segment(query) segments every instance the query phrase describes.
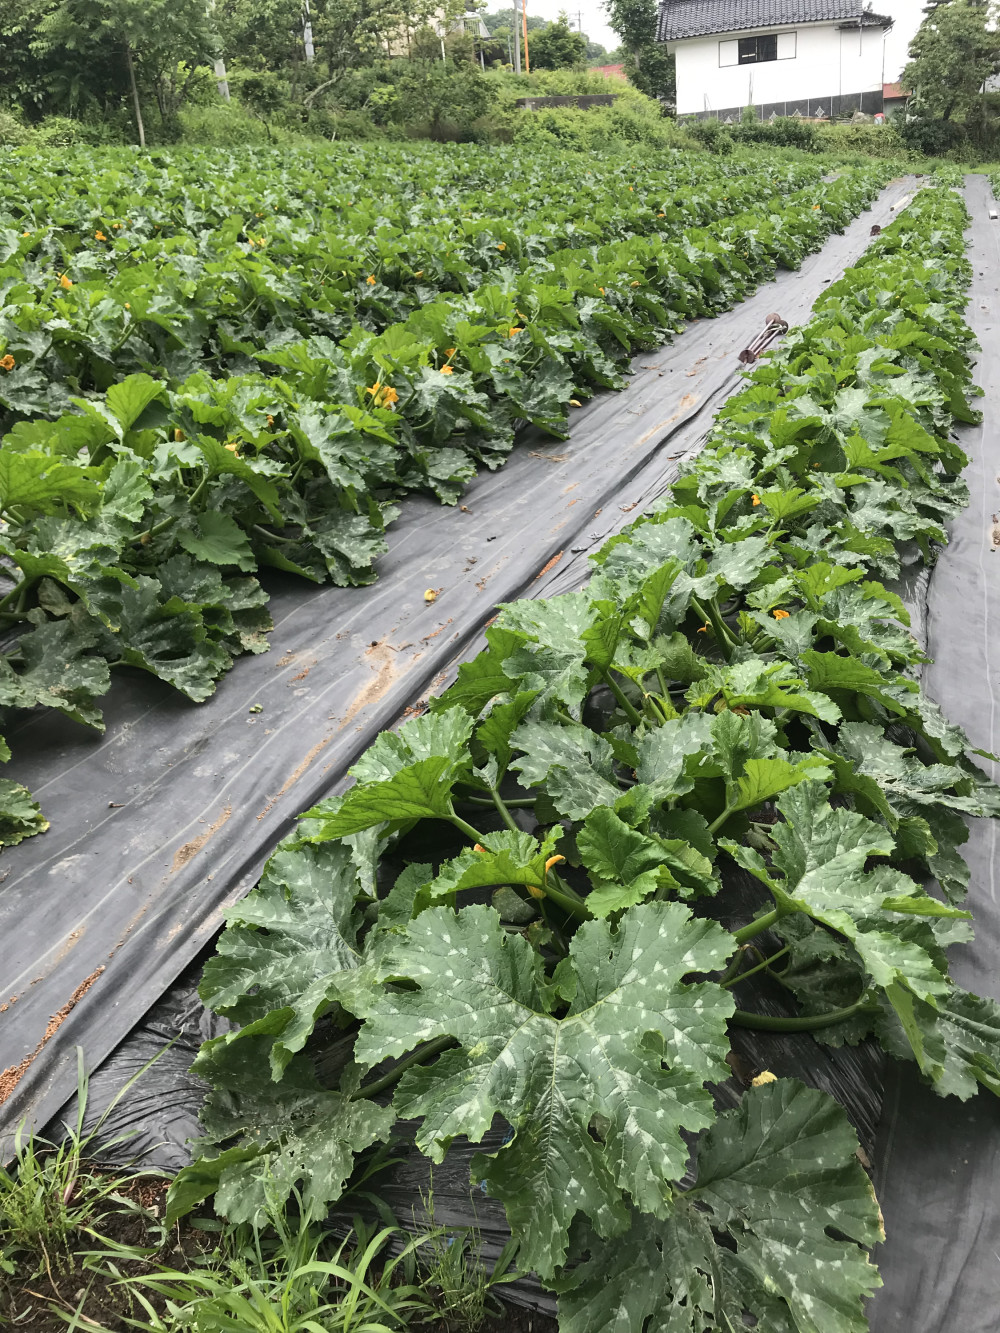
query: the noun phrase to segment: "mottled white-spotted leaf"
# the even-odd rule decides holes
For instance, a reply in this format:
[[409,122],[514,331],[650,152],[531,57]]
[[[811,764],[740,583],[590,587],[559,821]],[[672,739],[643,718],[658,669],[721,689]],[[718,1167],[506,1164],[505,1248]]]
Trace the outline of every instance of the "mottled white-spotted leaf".
[[889,801],[895,804],[902,813],[910,813],[924,806],[938,805],[975,816],[995,816],[1000,814],[1000,789],[981,774],[955,765],[935,763],[926,764],[911,751],[892,743],[880,728],[864,723],[847,723],[840,730],[837,749],[852,763],[856,771],[876,781]]
[[322,826],[313,836],[318,840],[342,837],[382,824],[396,827],[420,818],[448,818],[452,811],[452,790],[456,781],[472,767],[468,744],[474,721],[462,710],[452,709],[412,719],[397,732],[383,732],[350,771],[357,780],[332,813],[319,806],[304,817],[322,819]]
[[698,1145],[695,1185],[677,1197],[671,1215],[663,1220],[633,1214],[631,1230],[608,1246],[582,1233],[573,1248],[582,1261],[567,1268],[553,1284],[560,1293],[560,1333],[702,1333],[755,1327],[768,1333],[863,1333],[868,1328],[861,1304],[881,1283],[864,1250],[882,1238],[878,1208],[870,1182],[857,1159],[857,1137],[835,1100],[794,1080],[780,1080],[747,1092],[739,1109],[723,1115]]
[[[718,969],[732,951],[733,939],[712,922],[694,919],[680,903],[650,903],[625,912],[616,930],[601,920],[581,924],[552,983],[547,982],[541,958],[521,935],[506,935],[494,910],[476,905],[456,913],[439,907],[419,914],[384,963],[384,976],[414,982],[419,989],[384,993],[369,1011],[355,1047],[358,1060],[369,1066],[400,1055],[435,1037],[452,1036],[460,1045],[427,1067],[407,1071],[398,1087],[394,1108],[404,1117],[422,1119],[416,1143],[437,1162],[458,1134],[478,1143],[499,1113],[513,1126],[513,1140],[493,1156],[476,1158],[474,1169],[504,1204],[514,1233],[521,1242],[520,1263],[548,1275],[564,1260],[570,1224],[581,1210],[605,1238],[626,1226],[625,1194],[642,1210],[663,1214],[669,1207],[669,1182],[683,1174],[688,1152],[680,1131],[702,1129],[713,1121],[713,1106],[704,1081],[725,1076],[726,1021],[733,1007],[730,995],[711,983],[685,984],[684,976]],[[565,1017],[554,1013],[568,1001]]]
[[528,721],[521,724],[511,737],[511,747],[522,752],[509,766],[520,773],[520,783],[526,788],[542,785],[560,813],[575,819],[584,818],[596,805],[612,805],[622,793],[615,781],[613,751],[608,741],[583,725]]
[[387,1137],[395,1118],[392,1111],[366,1098],[351,1098],[354,1087],[348,1074],[340,1091],[322,1088],[307,1058],[299,1054],[286,1066],[281,1083],[275,1084],[260,1072],[267,1069],[271,1029],[281,1023],[280,1011],[237,1032],[204,1043],[192,1069],[214,1085],[200,1114],[206,1140],[215,1146],[216,1155],[203,1157],[181,1172],[171,1186],[169,1205],[171,1216],[181,1216],[214,1191],[216,1212],[234,1222],[260,1220],[268,1207],[281,1206],[298,1187],[306,1216],[323,1217],[328,1204],[339,1198],[358,1152]]
[[896,998],[895,1013],[884,1012],[877,1025],[878,1036],[885,1048],[901,1058],[915,1058],[920,1069],[941,1095],[954,1095],[965,1101],[982,1086],[1000,1096],[1000,1007],[994,999],[973,995],[955,987],[944,996],[925,1001],[913,996]]
[[293,1053],[301,1049],[320,1015],[330,1007],[340,976],[359,967],[364,951],[358,937],[361,916],[356,906],[361,887],[349,845],[342,843],[279,848],[268,863],[260,884],[228,912],[228,926],[219,938],[216,954],[206,964],[198,994],[216,1012],[245,1025],[279,1009],[287,1013],[287,1025],[270,1050],[271,1072],[277,1079]]
[[809,782],[786,792],[776,806],[785,819],[770,831],[776,847],[770,869],[757,852],[728,841],[723,844],[743,867],[767,885],[781,910],[804,912],[849,939],[856,950],[872,983],[886,992],[895,1006],[899,1000],[907,1006],[914,995],[926,1000],[949,993],[951,986],[937,960],[912,934],[904,923],[915,918],[962,918],[968,915],[931,897],[914,880],[885,865],[866,870],[868,858],[889,855],[895,843],[886,829],[857,813],[830,806],[824,786]]

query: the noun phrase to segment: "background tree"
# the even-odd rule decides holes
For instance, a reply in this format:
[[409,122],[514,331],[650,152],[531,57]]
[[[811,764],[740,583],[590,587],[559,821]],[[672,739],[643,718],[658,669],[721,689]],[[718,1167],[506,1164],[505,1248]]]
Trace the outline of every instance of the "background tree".
[[117,51],[127,77],[140,146],[145,146],[145,131],[140,90],[154,93],[164,122],[175,115],[199,66],[220,49],[203,0],[63,0],[41,21],[33,48],[41,55],[51,55],[61,49],[75,54],[84,65],[97,53],[104,54],[109,46]]
[[313,25],[316,50],[328,67],[329,76],[334,79],[341,71],[362,65],[389,54],[391,36],[400,34],[405,55],[404,23],[407,17],[399,0],[318,0],[313,6]]
[[303,61],[302,34],[302,0],[216,0],[215,15],[226,58],[230,60],[237,59],[245,66],[262,71],[275,71],[285,68],[293,68]]
[[491,104],[491,87],[475,66],[455,66],[451,61],[401,61],[393,65],[394,98],[391,111],[392,119],[398,123],[421,127],[431,138],[452,138],[457,125],[468,125],[485,116]]
[[975,104],[986,80],[1000,69],[1000,33],[988,27],[989,7],[971,0],[948,0],[936,5],[923,22],[910,46],[910,60],[903,72],[902,81],[914,93],[910,109],[922,119],[947,122],[954,117],[965,116]]
[[537,30],[529,39],[530,60],[532,68],[545,69],[554,69],[578,67],[585,64],[587,53],[587,40],[585,36],[570,29],[566,13],[561,13],[558,19]]
[[45,39],[44,26],[58,8],[58,0],[9,0],[0,7],[0,106],[19,111],[31,122],[49,114],[79,115],[91,111],[98,117],[107,116],[117,107],[128,90],[128,81],[120,50],[109,33],[94,34],[87,47],[87,59],[83,60]]
[[271,121],[289,101],[289,85],[277,73],[267,70],[247,71],[240,76],[238,83],[240,100],[264,125],[269,140],[273,139],[271,128]]
[[[480,15],[491,35],[496,34],[501,28],[511,32],[515,14],[519,27],[521,22],[521,11],[519,6],[512,4],[505,8],[501,8],[491,11],[484,11]],[[546,26],[546,21],[536,16],[528,14],[527,23],[529,34]]]
[[473,35],[460,27],[447,33],[444,38],[445,53],[448,60],[452,61],[457,66],[466,66],[479,65]]
[[650,96],[662,98],[674,104],[676,86],[674,57],[668,53],[665,44],[657,41],[658,9],[655,0],[607,0],[606,8],[610,25],[619,37],[625,53],[624,64],[625,72],[635,87]]
[[422,25],[412,35],[409,45],[409,54],[412,59],[423,61],[441,60],[441,39],[433,28],[428,25]]

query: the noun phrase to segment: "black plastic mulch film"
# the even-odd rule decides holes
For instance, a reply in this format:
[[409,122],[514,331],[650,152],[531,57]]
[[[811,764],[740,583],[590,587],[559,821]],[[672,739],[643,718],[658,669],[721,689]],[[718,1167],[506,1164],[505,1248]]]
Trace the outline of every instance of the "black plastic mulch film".
[[[789,324],[803,323],[824,287],[864,253],[873,223],[887,224],[915,182],[897,181],[840,236],[730,312],[689,326],[671,345],[636,357],[628,389],[596,398],[574,416],[571,438],[561,444],[528,432],[501,471],[476,478],[455,510],[416,497],[407,501],[371,588],[312,590],[281,576],[268,580],[275,626],[269,654],[241,661],[206,704],[191,705],[157,680],[135,675],[117,680],[106,702],[107,734],[97,741],[51,716],[28,717],[10,736],[16,757],[10,773],[32,789],[53,821],[50,832],[4,852],[0,894],[0,949],[15,974],[0,981],[0,1156],[9,1158],[13,1132],[21,1121],[40,1126],[56,1117],[75,1089],[78,1045],[92,1070],[87,1119],[92,1121],[151,1056],[174,1043],[116,1106],[104,1135],[133,1134],[116,1153],[172,1173],[188,1161],[204,1087],[186,1071],[202,1040],[228,1025],[203,1009],[196,996],[200,959],[221,927],[223,910],[255,883],[266,858],[300,811],[339,787],[347,768],[377,734],[428,694],[440,692],[457,662],[474,654],[496,603],[578,589],[590,574],[586,555],[666,489],[683,458],[700,447],[715,413],[739,384],[737,355],[777,310]],[[802,1036],[739,1032],[737,1052],[748,1070],[800,1075],[844,1104],[871,1159],[891,1239],[878,1257],[886,1285],[872,1305],[872,1333],[991,1333],[1000,1327],[1000,1217],[990,1162],[1000,1163],[1000,1107],[993,1098],[946,1107],[904,1070],[889,1069],[882,1126],[883,1057],[870,1045],[833,1051]],[[931,657],[923,685],[978,746],[996,751],[1000,739],[988,634],[1000,615],[988,585],[992,511],[1000,507],[1000,449],[988,467],[990,394],[1000,394],[1000,331],[990,340],[1000,266],[1000,227],[989,222],[985,179],[968,186],[975,272],[969,320],[985,347],[978,378],[987,392],[985,426],[963,432],[972,498],[929,582],[921,585]],[[958,984],[1000,999],[1000,978],[990,964],[1000,945],[1000,908],[993,893],[995,824],[979,820],[968,846],[978,941],[952,955]],[[478,1229],[487,1263],[509,1238],[502,1207],[483,1195],[470,1200],[468,1159],[458,1143],[432,1175],[436,1223]],[[404,1151],[378,1191],[404,1225],[420,1214],[430,1166],[418,1152]],[[504,1287],[505,1297],[551,1313],[555,1299],[527,1278]],[[742,1087],[735,1077],[719,1096],[735,1105]]]

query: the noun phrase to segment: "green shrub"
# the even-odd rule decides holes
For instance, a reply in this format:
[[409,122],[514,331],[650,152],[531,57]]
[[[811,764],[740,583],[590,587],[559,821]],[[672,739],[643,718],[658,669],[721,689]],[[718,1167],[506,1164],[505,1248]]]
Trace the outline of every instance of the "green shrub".
[[[0,112],[0,144],[21,145],[36,148],[57,148],[118,146],[135,142],[133,123],[125,112],[105,117],[100,120],[76,119],[60,116],[47,116],[34,126],[26,127],[13,116]],[[14,127],[10,138],[5,137],[10,124]]]
[[687,131],[674,120],[664,116],[657,102],[640,94],[621,97],[607,109],[608,119],[618,135],[627,142],[639,142],[674,148],[698,148],[698,143]]
[[816,128],[821,150],[843,156],[859,155],[864,158],[873,158],[887,160],[897,159],[904,160],[909,156],[909,150],[894,119],[880,126],[872,123],[822,125]]
[[514,142],[523,147],[537,147],[554,144],[579,151],[604,151],[620,143],[620,139],[612,133],[605,108],[583,109],[575,107],[543,108],[534,112],[525,110],[517,113],[513,134]]
[[780,117],[773,120],[761,121],[754,119],[745,119],[732,128],[733,139],[739,143],[776,147],[792,147],[808,152],[819,151],[817,128],[813,123],[794,117]]
[[[631,144],[644,144],[656,149],[693,149],[700,146],[684,127],[664,115],[659,103],[626,84],[583,70],[540,71],[521,78],[500,71],[486,76],[497,88],[491,138],[507,138],[522,145],[560,145],[586,151],[607,151]],[[616,99],[610,106],[545,108],[528,112],[516,105],[518,99],[528,96],[559,96],[615,93]]]
[[[511,123],[513,141],[524,146],[560,145],[564,147],[593,152],[620,149],[625,145],[640,144],[660,150],[699,148],[698,143],[674,122],[660,116],[656,104],[643,97],[639,105],[632,100],[593,108],[563,107],[546,108],[536,111],[516,111]],[[652,115],[640,104],[648,103],[654,110]]]
[[683,128],[692,139],[702,147],[717,155],[728,155],[733,151],[734,140],[731,126],[725,125],[714,119],[681,122]]
[[964,126],[951,121],[943,121],[920,118],[913,118],[905,121],[902,127],[901,136],[906,146],[920,154],[929,156],[949,154],[956,151],[961,152],[966,146],[967,140]]
[[605,76],[586,69],[566,69],[550,70],[533,68],[529,75],[516,76],[505,70],[491,71],[485,76],[497,85],[498,95],[502,100],[502,92],[507,91],[510,100],[527,96],[548,96],[584,94],[619,93],[626,96],[630,94],[641,96],[623,82],[609,80]]
[[311,112],[301,128],[310,135],[332,140],[355,140],[360,141],[380,139],[401,140],[406,137],[399,127],[392,124],[377,124],[370,112],[361,110],[348,110],[338,111],[323,108]]
[[80,121],[61,116],[48,116],[32,129],[30,138],[31,146],[44,148],[86,146],[91,142],[86,126]]
[[178,115],[182,141],[212,147],[230,148],[266,144],[295,144],[303,141],[308,131],[303,123],[296,130],[283,124],[269,124],[235,100],[228,103],[222,101],[210,106],[187,106]]
[[17,116],[4,110],[0,110],[0,147],[17,147],[27,143],[30,137],[30,133]]
[[683,126],[700,143],[714,153],[728,153],[734,145],[794,148],[806,152],[821,151],[816,125],[795,117],[782,117],[765,121],[757,119],[753,108],[746,108],[739,122],[731,125],[725,125],[716,120],[686,121]]

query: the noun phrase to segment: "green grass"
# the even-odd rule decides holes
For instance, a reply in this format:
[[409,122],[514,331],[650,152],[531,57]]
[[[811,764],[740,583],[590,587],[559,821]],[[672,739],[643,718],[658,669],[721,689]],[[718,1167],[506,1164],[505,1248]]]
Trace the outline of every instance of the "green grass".
[[491,1272],[481,1264],[476,1230],[448,1231],[434,1224],[432,1193],[424,1197],[420,1234],[408,1235],[383,1212],[385,1225],[370,1226],[357,1217],[347,1237],[333,1235],[323,1221],[307,1216],[296,1193],[286,1209],[273,1199],[257,1226],[197,1218],[183,1229],[166,1227],[163,1209],[154,1202],[167,1183],[145,1171],[107,1172],[91,1160],[99,1147],[113,1146],[100,1134],[112,1110],[148,1065],[125,1086],[92,1130],[83,1131],[89,1086],[80,1051],[76,1115],[59,1141],[18,1130],[13,1165],[0,1171],[0,1328],[50,1333],[59,1328],[104,1333],[393,1333],[399,1330],[433,1328],[446,1333],[475,1333],[489,1317],[501,1314],[492,1289],[510,1279],[514,1247],[508,1245]]
[[[81,1053],[78,1049],[78,1090],[75,1122],[64,1124],[65,1136],[57,1143],[19,1128],[14,1139],[14,1165],[10,1168],[0,1168],[0,1275],[46,1274],[54,1288],[58,1289],[57,1275],[71,1268],[71,1253],[82,1244],[100,1239],[102,1228],[110,1217],[131,1206],[121,1190],[149,1173],[135,1172],[113,1177],[88,1164],[88,1152],[94,1148],[109,1114],[148,1065],[120,1091],[92,1130],[84,1134],[88,1084]],[[125,1141],[120,1136],[105,1145],[116,1146]]]

